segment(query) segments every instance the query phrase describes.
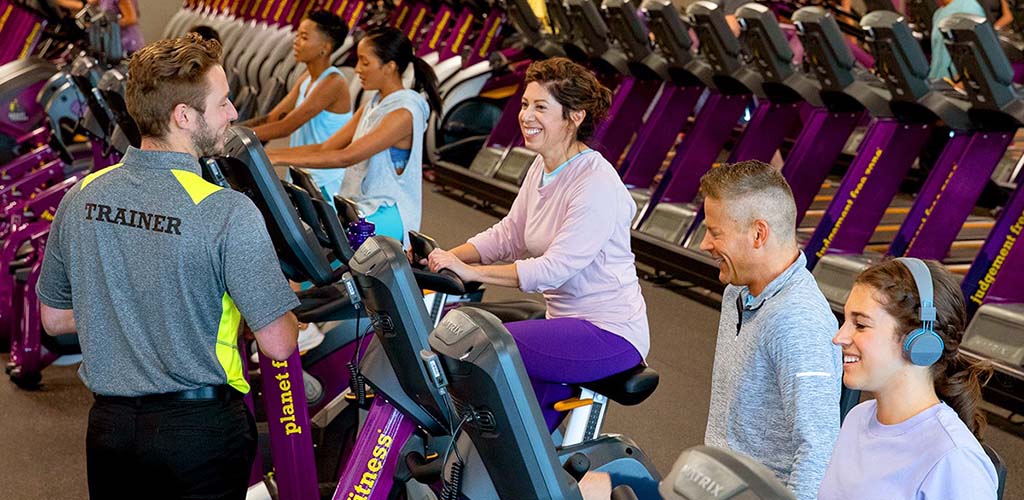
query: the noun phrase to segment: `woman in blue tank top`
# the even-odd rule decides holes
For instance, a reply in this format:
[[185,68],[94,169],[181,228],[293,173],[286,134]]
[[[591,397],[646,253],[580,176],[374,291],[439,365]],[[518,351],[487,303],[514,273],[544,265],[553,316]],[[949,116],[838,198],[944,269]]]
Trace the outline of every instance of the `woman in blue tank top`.
[[[439,111],[441,104],[436,77],[429,65],[414,55],[411,42],[401,31],[392,27],[382,27],[369,31],[357,47],[358,62],[356,70],[365,91],[375,91],[355,113],[352,120],[323,144],[266,151],[271,162],[310,169],[339,168],[348,169],[340,191],[341,195],[356,202],[361,213],[376,226],[376,233],[404,241],[407,231],[419,229],[422,207],[422,154],[424,133],[431,109]],[[401,75],[411,65],[415,74],[415,89],[405,89]],[[426,100],[418,91],[426,92]]]
[[[331,55],[344,41],[348,34],[348,26],[335,14],[321,9],[309,13],[299,26],[293,45],[293,53],[297,61],[306,64],[307,68],[287,96],[272,109],[268,115],[244,124],[251,127],[258,138],[263,142],[290,135],[290,147],[322,143],[343,127],[352,117],[349,84],[338,68],[331,65]],[[333,195],[339,191],[345,171],[339,168],[313,170],[309,172],[328,200],[333,203]]]

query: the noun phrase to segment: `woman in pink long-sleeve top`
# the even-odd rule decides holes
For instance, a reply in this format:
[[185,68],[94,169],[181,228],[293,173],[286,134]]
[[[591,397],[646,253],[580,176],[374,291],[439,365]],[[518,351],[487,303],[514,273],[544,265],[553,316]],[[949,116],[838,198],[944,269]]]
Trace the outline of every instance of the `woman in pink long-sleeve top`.
[[547,304],[547,319],[506,323],[507,328],[514,337],[550,430],[558,426],[562,416],[552,408],[553,403],[572,396],[570,388],[560,384],[594,381],[629,369],[641,363],[649,350],[649,327],[630,243],[630,223],[637,208],[613,166],[584,142],[594,131],[595,121],[606,115],[612,95],[585,68],[561,57],[533,63],[528,70],[519,119],[526,147],[538,153],[506,218],[450,251],[436,250],[428,256],[431,270],[449,268],[465,280],[519,288],[527,292],[542,292]]

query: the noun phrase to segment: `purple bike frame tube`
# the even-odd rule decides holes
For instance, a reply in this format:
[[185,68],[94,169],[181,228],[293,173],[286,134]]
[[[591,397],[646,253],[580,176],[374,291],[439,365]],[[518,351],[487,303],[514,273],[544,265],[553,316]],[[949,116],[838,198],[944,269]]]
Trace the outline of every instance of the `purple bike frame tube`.
[[1024,243],[1020,242],[1024,228],[1024,182],[1014,192],[1002,211],[976,259],[972,264],[962,283],[969,318],[983,303],[1015,303],[1024,302],[1024,289],[1021,285],[1024,280]]
[[[954,134],[934,166],[888,251],[890,255],[940,260],[944,258],[981,194],[991,175],[1012,140],[1013,132],[960,132]],[[946,159],[946,151],[952,149],[956,156]]]
[[[39,300],[36,291],[36,285],[38,281],[42,264],[41,256],[45,248],[45,242],[38,242],[36,251],[41,255],[31,268],[27,279],[24,285],[24,298],[22,302],[21,331],[23,336],[22,347],[24,355],[20,360],[21,374],[38,373],[58,359],[60,355],[49,351],[43,347],[41,342],[42,328],[40,313]],[[40,238],[46,238],[44,233]]]
[[875,119],[869,128],[857,154],[844,177],[833,199],[804,249],[808,269],[813,269],[819,259],[827,253],[861,253],[875,231],[886,210],[898,191],[900,185],[930,135],[931,125],[903,124],[893,119]]
[[598,125],[590,142],[593,148],[598,151],[610,162],[614,165],[618,164],[624,150],[632,138],[633,132],[640,129],[646,112],[662,83],[661,81],[651,81],[641,80],[631,77],[626,77],[621,82],[613,97],[608,113],[610,118]]
[[[251,469],[249,484],[251,486],[263,481],[263,470],[262,453],[256,453]],[[248,373],[249,359],[249,353],[247,348],[245,339],[240,335],[237,341],[237,345],[243,364],[243,376],[248,384],[249,381]],[[243,400],[247,408],[251,415],[255,416],[255,410],[252,391],[250,391],[244,395]]]
[[[41,370],[41,346],[39,342],[38,331],[33,335],[23,329],[22,319],[24,309],[26,287],[13,293],[12,297],[19,299],[13,302],[9,312],[14,313],[9,322],[11,341],[10,361],[14,364],[21,366],[24,372],[32,372]],[[15,249],[21,246],[24,242],[34,240],[45,236],[50,230],[50,221],[38,221],[29,224],[24,228],[12,233],[5,242],[5,249],[9,241]],[[15,282],[14,276],[10,274],[10,279],[14,289],[24,285]],[[30,291],[34,295],[34,289]]]
[[642,127],[619,168],[624,182],[628,187],[645,188],[650,187],[670,149],[675,143],[678,135],[686,126],[688,119],[705,88],[700,86],[680,87],[666,83],[661,95]]
[[[429,53],[438,51],[443,37],[450,26],[455,15],[454,11],[446,4],[443,4],[438,12],[433,14],[433,18],[429,25],[429,28],[422,39],[416,52],[416,57],[422,57]],[[469,9],[463,9],[464,12]]]
[[767,99],[761,99],[726,162],[731,163],[748,160],[759,160],[763,162],[770,162],[772,158],[786,137],[800,122],[802,102],[780,104],[771,102]]
[[261,354],[259,358],[264,402],[268,426],[280,500],[302,500],[319,498],[319,489],[309,419],[303,382],[302,367],[299,353],[297,349],[286,361],[275,361]]
[[47,145],[39,147],[16,158],[4,165],[0,167],[0,186],[5,186],[25,175],[34,169],[59,158],[57,152]]
[[400,451],[416,429],[415,424],[399,410],[386,401],[379,393],[372,403],[367,417],[360,431],[354,448],[333,496],[333,500],[382,500],[387,498],[394,484],[394,474],[399,463],[402,459]]
[[732,132],[742,115],[751,98],[750,94],[726,95],[711,91],[693,127],[676,149],[676,154],[651,200],[651,204],[663,201],[686,203],[693,201],[698,192],[700,177],[709,170],[730,137]]
[[477,38],[472,50],[463,62],[463,68],[467,68],[481,61],[486,60],[498,44],[500,32],[501,32],[504,15],[502,11],[496,8],[492,8],[485,19],[481,33]]
[[49,137],[49,129],[45,126],[39,126],[33,130],[16,138],[15,142],[20,145],[34,144],[38,147],[47,144]]
[[[19,228],[13,229],[10,235],[5,238],[0,248],[0,269],[2,273],[0,281],[0,335],[13,339],[18,330],[14,327],[18,325],[16,307],[20,307],[21,301],[15,301],[15,297],[20,299],[20,294],[15,294],[16,286],[13,273],[10,272],[10,263],[14,261],[16,253],[23,243],[31,239],[31,235],[46,227],[49,223],[38,222],[23,229]],[[20,346],[20,338],[12,343],[12,354],[16,343]]]
[[823,108],[817,108],[812,111],[784,163],[782,173],[790,184],[795,198],[798,225],[818,193],[831,168],[841,153],[843,147],[862,116],[862,112],[847,112],[841,113],[831,112]]

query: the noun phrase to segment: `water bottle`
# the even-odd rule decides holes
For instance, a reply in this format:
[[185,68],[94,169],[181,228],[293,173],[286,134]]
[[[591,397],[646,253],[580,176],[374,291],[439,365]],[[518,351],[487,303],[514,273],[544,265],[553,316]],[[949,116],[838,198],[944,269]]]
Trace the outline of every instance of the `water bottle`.
[[353,251],[358,250],[359,246],[369,238],[375,236],[375,225],[371,222],[360,216],[357,222],[350,222],[347,229],[347,235],[349,244]]

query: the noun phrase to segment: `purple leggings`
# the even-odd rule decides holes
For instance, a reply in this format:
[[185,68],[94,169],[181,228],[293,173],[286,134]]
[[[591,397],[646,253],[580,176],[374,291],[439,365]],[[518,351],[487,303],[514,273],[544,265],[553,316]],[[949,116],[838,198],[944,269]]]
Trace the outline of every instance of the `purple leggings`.
[[549,430],[553,431],[564,417],[564,413],[554,410],[553,405],[557,402],[574,396],[574,389],[563,384],[589,382],[607,377],[634,367],[642,362],[642,358],[636,348],[624,338],[599,328],[585,320],[574,318],[557,318],[553,319],[531,320],[506,323],[505,326],[514,338]]

